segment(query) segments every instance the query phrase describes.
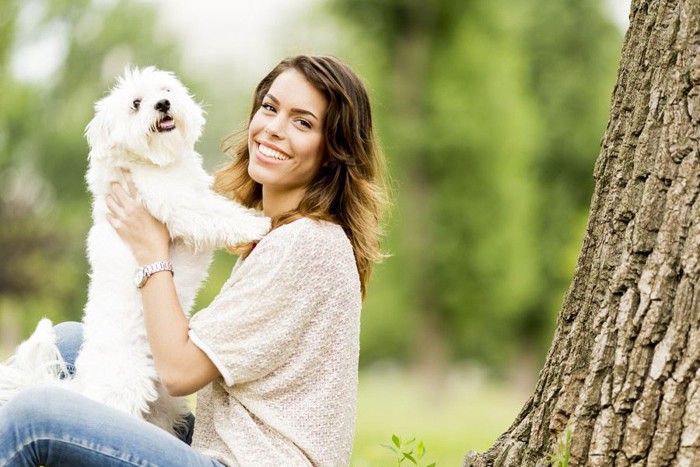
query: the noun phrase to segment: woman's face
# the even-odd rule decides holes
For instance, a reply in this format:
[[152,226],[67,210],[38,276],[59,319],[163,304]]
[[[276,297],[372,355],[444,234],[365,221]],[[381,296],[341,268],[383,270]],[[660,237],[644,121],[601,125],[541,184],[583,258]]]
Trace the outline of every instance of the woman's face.
[[292,196],[301,200],[308,185],[318,172],[323,160],[324,137],[323,121],[327,106],[327,101],[324,95],[307,81],[301,73],[294,69],[288,69],[280,74],[273,82],[260,107],[254,115],[249,126],[248,147],[250,156],[248,172],[252,179],[263,186],[263,195]]

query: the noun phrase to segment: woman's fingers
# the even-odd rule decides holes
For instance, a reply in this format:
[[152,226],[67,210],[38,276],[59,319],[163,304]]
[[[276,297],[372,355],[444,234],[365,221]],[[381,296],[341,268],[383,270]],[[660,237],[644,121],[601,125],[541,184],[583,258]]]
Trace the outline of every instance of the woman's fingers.
[[123,208],[127,212],[132,211],[140,204],[136,201],[135,194],[135,186],[133,186],[133,180],[128,193],[124,188],[122,184],[118,182],[112,182],[111,186],[112,188],[112,195],[116,203]]
[[123,206],[119,202],[117,198],[111,194],[106,196],[106,203],[109,210],[113,217],[120,219],[127,217]]
[[121,169],[122,174],[126,180],[129,193],[130,196],[135,198],[137,194],[136,186],[135,185],[130,171],[125,169]]
[[118,232],[120,232],[123,226],[123,224],[120,220],[110,213],[107,213],[106,215],[108,222],[112,227],[114,229]]
[[126,191],[121,183],[117,182],[111,182],[111,193],[106,198],[106,203],[109,210],[115,219],[125,221],[137,213],[141,206],[139,202]]
[[162,258],[167,257],[170,243],[170,236],[166,226],[152,216],[145,208],[138,198],[137,190],[131,175],[128,171],[122,171],[123,180],[113,182],[110,187],[112,191],[105,197],[108,210],[106,214],[108,221],[123,241],[128,245],[139,264],[147,264],[155,258]]
[[123,184],[117,181],[111,182],[111,194],[115,203],[126,210],[132,207],[136,203],[137,190],[130,171],[124,169],[120,169],[126,183],[126,190]]

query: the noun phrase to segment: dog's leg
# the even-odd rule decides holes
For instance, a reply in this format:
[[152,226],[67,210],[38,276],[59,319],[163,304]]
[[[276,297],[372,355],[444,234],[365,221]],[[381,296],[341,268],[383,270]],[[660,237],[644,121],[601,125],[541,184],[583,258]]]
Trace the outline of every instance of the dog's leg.
[[74,381],[80,393],[92,399],[140,418],[145,418],[149,410],[149,404],[159,396],[154,383],[157,375],[152,361],[149,356],[143,354],[143,346],[146,342],[138,343],[143,336],[136,336],[130,341],[119,341],[111,337],[111,342],[96,342],[86,336],[85,344],[76,362],[76,374]]
[[235,202],[214,192],[211,188],[211,178],[198,164],[192,163],[170,169],[166,177],[163,170],[149,170],[133,171],[133,179],[144,205],[152,215],[167,225],[173,239],[181,239],[187,244],[198,249],[211,250],[225,246],[232,246],[258,240],[270,230],[270,219],[255,214],[250,210]]
[[75,382],[79,392],[93,399],[142,418],[148,407],[148,403],[158,397],[155,389],[156,371],[149,355],[140,294],[131,280],[137,265],[130,252],[106,221],[97,219],[88,236],[88,254],[92,269],[88,297],[84,317],[84,342],[76,362]]
[[158,399],[149,405],[149,412],[146,418],[147,421],[173,434],[184,429],[187,423],[186,417],[190,412],[188,407],[184,398],[171,396],[159,382],[156,387],[159,394]]
[[148,351],[148,346],[143,319],[134,316],[140,308],[136,303],[124,308],[124,304],[110,306],[102,301],[100,310],[94,309],[86,309],[84,343],[76,362],[76,371],[74,381],[80,393],[92,399],[123,411],[139,418],[144,418],[148,411],[148,404],[158,397],[155,382],[157,378],[156,370]]
[[259,239],[269,231],[271,221],[267,218],[256,216],[242,206],[211,191],[207,190],[194,197],[191,203],[179,205],[173,208],[170,216],[166,223],[173,238],[181,238],[185,243],[193,246],[197,249],[213,249],[247,243]]

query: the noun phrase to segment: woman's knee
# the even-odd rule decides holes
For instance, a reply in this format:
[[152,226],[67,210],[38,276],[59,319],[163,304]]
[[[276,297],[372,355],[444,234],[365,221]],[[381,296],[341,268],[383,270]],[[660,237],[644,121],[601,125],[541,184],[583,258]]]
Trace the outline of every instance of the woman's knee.
[[[64,389],[55,387],[33,387],[22,391],[0,408],[0,465],[59,465],[49,461],[52,452],[57,453],[56,449],[51,449],[56,441],[64,440],[78,432],[79,427],[74,421],[77,413],[82,413],[82,404],[76,395]],[[61,465],[81,465],[71,461]]]
[[82,344],[83,336],[83,325],[81,322],[73,321],[67,321],[65,322],[61,322],[54,326],[54,331],[56,335],[57,343],[59,346],[64,346],[67,348],[78,350]]
[[49,420],[55,417],[61,417],[61,413],[70,405],[67,401],[70,397],[71,393],[63,389],[52,387],[34,387],[23,390],[3,406],[3,417],[9,418],[19,421],[25,421]]

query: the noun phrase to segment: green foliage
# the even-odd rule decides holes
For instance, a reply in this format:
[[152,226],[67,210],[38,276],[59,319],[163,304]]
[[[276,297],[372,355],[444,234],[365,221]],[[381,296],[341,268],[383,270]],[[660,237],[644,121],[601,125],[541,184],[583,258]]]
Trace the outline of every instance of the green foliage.
[[[426,453],[426,450],[423,441],[419,441],[415,445],[416,439],[412,438],[403,442],[400,437],[394,434],[391,440],[393,444],[380,444],[384,447],[392,451],[398,456],[396,465],[401,466],[404,462],[419,466],[422,459]],[[435,467],[437,463],[433,462],[425,467]]]
[[569,467],[571,440],[572,432],[571,428],[568,424],[566,428],[562,434],[560,434],[554,447],[554,451],[548,455],[548,463],[553,467]]
[[[604,1],[580,2],[573,0],[529,0],[522,16],[527,19],[521,23],[521,32],[529,57],[528,86],[537,102],[542,127],[547,129],[538,142],[535,161],[536,179],[542,191],[538,208],[540,220],[537,224],[543,289],[535,309],[549,311],[538,316],[531,313],[520,322],[524,332],[533,333],[546,345],[549,326],[542,326],[541,317],[547,318],[559,309],[562,293],[568,285],[573,274],[573,263],[580,247],[593,186],[592,170],[607,121],[611,91],[613,87],[621,42],[621,34],[603,14]],[[574,257],[569,253],[575,251]]]
[[503,28],[500,17],[485,10],[480,16],[463,18],[450,44],[435,52],[435,63],[445,63],[461,56],[448,73],[437,72],[432,79],[430,106],[433,123],[428,129],[434,136],[426,141],[432,169],[435,173],[434,189],[436,201],[433,211],[435,278],[440,287],[435,291],[445,324],[446,333],[454,352],[460,355],[471,355],[496,361],[502,341],[512,341],[518,314],[531,307],[540,293],[539,264],[535,231],[537,193],[533,168],[534,144],[539,132],[535,103],[518,77],[523,75],[522,52],[507,30],[492,34],[492,28]]
[[378,270],[365,305],[362,341],[363,361],[386,357],[385,348],[405,358],[441,353],[430,351],[430,346],[444,346],[444,356],[476,359],[501,369],[518,356],[534,352],[542,359],[561,299],[573,272],[575,258],[570,252],[579,250],[592,187],[592,173],[613,84],[621,35],[602,11],[602,0],[581,3],[570,0],[419,1],[407,0],[334,0],[331,4],[350,38],[341,54],[357,65],[371,86],[381,137],[398,188],[396,206],[387,244],[393,256]]

